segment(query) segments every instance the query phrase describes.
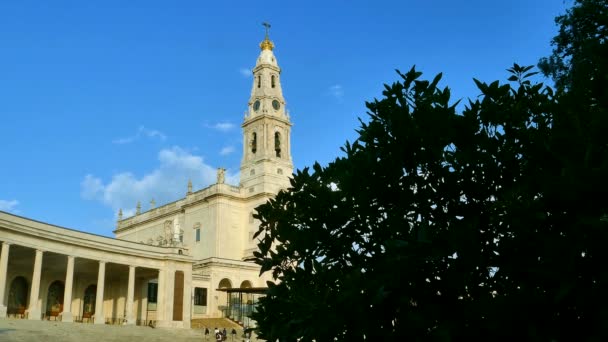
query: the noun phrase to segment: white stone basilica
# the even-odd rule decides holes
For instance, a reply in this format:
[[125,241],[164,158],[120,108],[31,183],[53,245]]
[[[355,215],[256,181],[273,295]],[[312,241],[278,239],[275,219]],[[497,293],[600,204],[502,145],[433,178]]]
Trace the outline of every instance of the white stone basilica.
[[35,320],[54,319],[65,321],[90,321],[95,323],[146,324],[168,327],[190,327],[191,318],[222,317],[227,302],[225,288],[248,288],[265,287],[265,279],[259,277],[259,266],[246,260],[257,247],[253,237],[260,224],[253,217],[254,209],[288,186],[293,167],[290,151],[290,119],[286,111],[280,80],[280,69],[273,53],[274,46],[266,34],[254,69],[252,90],[243,124],[243,155],[240,170],[240,184],[236,186],[224,183],[224,169],[218,169],[217,183],[193,192],[190,182],[185,197],[174,202],[142,212],[139,203],[135,217],[123,218],[120,212],[114,239],[64,228],[0,211],[0,318],[13,316]]

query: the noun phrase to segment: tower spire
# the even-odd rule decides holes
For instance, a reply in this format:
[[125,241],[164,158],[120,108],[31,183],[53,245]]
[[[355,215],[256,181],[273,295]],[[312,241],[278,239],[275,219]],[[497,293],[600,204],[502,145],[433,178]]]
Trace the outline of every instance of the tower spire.
[[286,103],[283,96],[280,78],[281,70],[273,51],[274,45],[269,37],[270,24],[265,22],[261,24],[265,27],[265,38],[260,44],[261,49],[253,71],[253,80],[251,96],[248,105],[249,109],[242,126],[244,135],[243,157],[241,165],[241,186],[248,188],[248,194],[257,194],[261,192],[274,193],[281,189],[289,186],[289,177],[292,173],[293,168],[290,151],[290,135],[291,123],[285,108]]

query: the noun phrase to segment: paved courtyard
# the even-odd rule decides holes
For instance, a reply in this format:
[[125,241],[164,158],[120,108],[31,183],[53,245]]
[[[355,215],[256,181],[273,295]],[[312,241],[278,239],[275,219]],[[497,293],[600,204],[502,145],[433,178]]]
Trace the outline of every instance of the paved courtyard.
[[[155,342],[165,341],[176,342],[205,341],[203,330],[199,329],[165,329],[136,326],[100,325],[76,323],[66,323],[51,321],[31,321],[19,319],[0,319],[0,342],[40,342],[81,342],[85,341],[102,342],[116,342],[123,341],[134,342],[138,341]],[[227,341],[231,342],[233,338],[229,335]],[[233,341],[241,341],[242,339],[236,337]],[[207,341],[213,341],[210,335]]]

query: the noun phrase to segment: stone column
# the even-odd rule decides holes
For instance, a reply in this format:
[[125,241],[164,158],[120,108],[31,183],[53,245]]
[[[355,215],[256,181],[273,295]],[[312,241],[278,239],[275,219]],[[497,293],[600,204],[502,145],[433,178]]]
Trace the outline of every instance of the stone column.
[[173,321],[174,311],[174,301],[175,279],[175,269],[170,269],[165,271],[166,275],[165,290],[165,298],[164,307],[166,314],[165,318],[168,324]]
[[99,261],[98,276],[96,292],[96,299],[94,319],[94,324],[105,324],[104,309],[103,307],[104,303],[104,294],[105,272],[105,267],[106,263],[103,261]]
[[73,318],[71,310],[72,298],[73,281],[74,261],[75,260],[74,256],[67,256],[67,264],[65,285],[64,292],[63,312],[61,314],[61,318],[62,322],[73,322]]
[[162,326],[166,320],[166,314],[167,316],[166,308],[166,304],[167,300],[165,295],[166,279],[166,270],[160,269],[158,277],[157,297],[156,318],[157,322],[157,326]]
[[183,273],[184,274],[183,295],[183,328],[190,328],[191,326],[192,300],[193,302],[192,283],[192,269],[190,265]]
[[148,301],[148,279],[143,277],[140,283],[140,293],[139,310],[138,308],[139,314],[138,319],[139,319],[145,322],[145,325],[149,324],[148,323],[147,319],[148,319],[147,315]]
[[126,324],[130,325],[135,324],[135,317],[133,307],[134,309],[134,301],[135,279],[135,266],[129,266],[129,271],[128,284],[125,315],[126,317]]
[[7,280],[7,273],[10,244],[6,242],[2,242],[2,248],[0,256],[0,318],[5,318],[7,315],[7,303],[5,303],[4,299]]
[[43,251],[39,250],[36,250],[34,266],[32,280],[29,303],[28,314],[28,320],[41,320],[41,314],[39,305],[39,297],[40,283],[42,263]]

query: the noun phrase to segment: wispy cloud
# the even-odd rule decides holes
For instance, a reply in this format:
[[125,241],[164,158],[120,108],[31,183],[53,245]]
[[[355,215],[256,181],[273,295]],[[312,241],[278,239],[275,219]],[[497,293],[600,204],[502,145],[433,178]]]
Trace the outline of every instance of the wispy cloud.
[[342,86],[343,85],[337,84],[330,86],[328,90],[330,95],[331,95],[337,99],[341,100],[343,98],[344,94],[344,90]]
[[[153,197],[158,205],[172,201],[184,196],[187,190],[187,183],[191,178],[195,190],[216,182],[217,169],[205,163],[203,157],[194,154],[179,147],[174,147],[160,150],[158,155],[159,165],[154,169],[139,177],[130,172],[124,172],[116,174],[107,182],[91,174],[86,175],[81,182],[81,198],[98,201],[111,208],[116,214],[119,208],[122,208],[124,218],[133,215],[137,201],[141,201],[143,210],[147,210],[149,202]],[[238,184],[238,171],[233,173],[228,171],[226,175],[226,182],[233,184]]]
[[222,132],[227,132],[235,128],[237,126],[233,123],[229,122],[217,122],[219,123],[211,124],[205,124],[205,127],[213,129]]
[[123,138],[114,139],[111,143],[118,144],[126,144],[131,143],[143,137],[154,139],[158,139],[164,141],[168,138],[165,134],[158,130],[147,128],[144,126],[139,126],[135,134],[131,136]]
[[17,211],[15,208],[19,203],[19,201],[15,200],[0,200],[0,211],[2,211],[14,213],[18,213],[18,209]]
[[244,77],[248,78],[252,76],[252,70],[248,68],[240,68],[239,71],[240,74]]
[[234,152],[235,152],[235,150],[234,146],[225,146],[220,150],[219,154],[223,156],[228,155]]

